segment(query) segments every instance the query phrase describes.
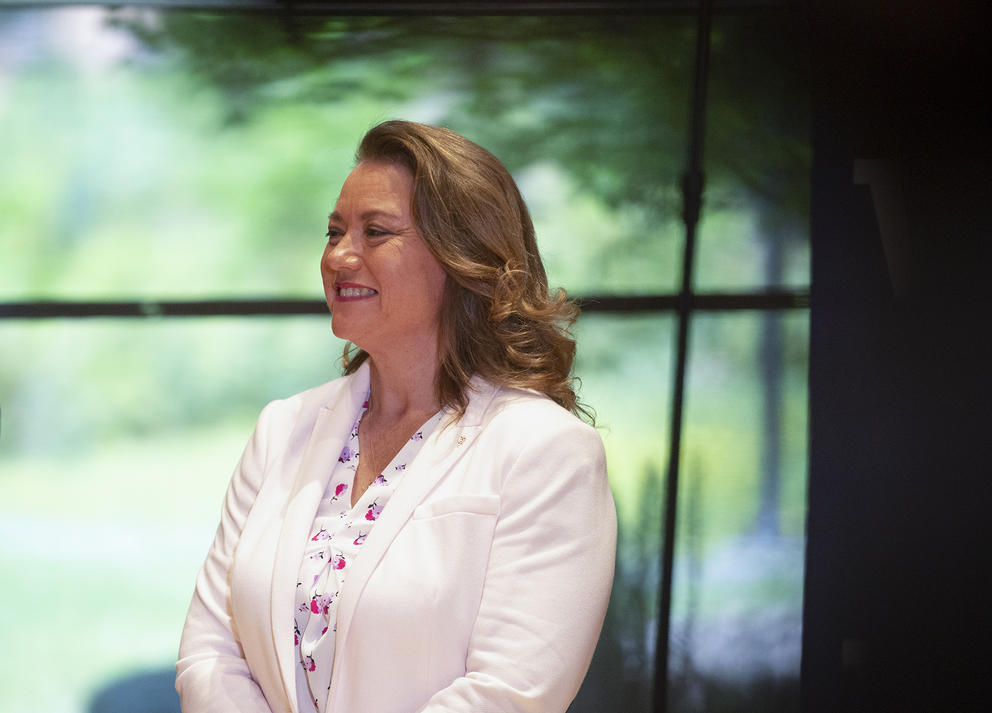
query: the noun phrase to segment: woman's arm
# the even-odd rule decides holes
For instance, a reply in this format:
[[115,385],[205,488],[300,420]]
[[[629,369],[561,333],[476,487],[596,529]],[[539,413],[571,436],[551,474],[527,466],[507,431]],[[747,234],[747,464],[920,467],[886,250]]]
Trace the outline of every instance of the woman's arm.
[[255,429],[236,468],[225,497],[220,523],[205,562],[198,575],[192,601],[184,626],[178,659],[176,684],[184,713],[272,713],[261,690],[254,680],[245,660],[230,611],[229,572],[233,555],[248,513],[260,488],[266,459],[266,428],[271,412],[271,404],[261,414]]
[[481,711],[558,713],[565,711],[580,687],[599,637],[612,585],[616,543],[616,514],[607,481],[602,441],[593,429],[577,421],[549,432],[547,422],[534,424],[527,444],[507,442],[506,450],[520,450],[503,480],[499,518],[496,527],[480,607],[470,638],[465,674],[434,695],[419,713],[465,713]]

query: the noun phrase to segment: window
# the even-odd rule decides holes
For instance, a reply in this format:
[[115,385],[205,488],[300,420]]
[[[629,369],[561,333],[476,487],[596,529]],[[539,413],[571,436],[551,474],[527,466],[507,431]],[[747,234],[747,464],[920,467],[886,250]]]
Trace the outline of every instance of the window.
[[[107,682],[144,671],[168,678],[193,580],[210,540],[227,480],[263,404],[335,377],[341,348],[323,314],[317,266],[327,215],[365,129],[391,116],[447,124],[500,155],[518,180],[532,211],[551,281],[584,300],[585,311],[577,326],[582,398],[597,410],[621,521],[620,558],[607,628],[574,711],[648,711],[651,703],[658,612],[663,491],[669,438],[684,230],[678,186],[689,142],[696,21],[693,11],[662,8],[650,15],[336,16],[93,6],[0,11],[0,454],[1,606],[18,614],[0,634],[0,646],[21,653],[0,672],[0,710],[48,709],[82,711]],[[706,183],[692,302],[671,612],[669,711],[797,710],[805,514],[809,152],[803,62],[784,9],[716,11],[712,27],[705,158]]]

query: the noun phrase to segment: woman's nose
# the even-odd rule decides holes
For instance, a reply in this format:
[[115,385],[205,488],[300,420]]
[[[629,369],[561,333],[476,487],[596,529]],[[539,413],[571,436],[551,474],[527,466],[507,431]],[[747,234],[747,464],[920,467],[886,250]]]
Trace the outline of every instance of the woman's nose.
[[357,270],[360,264],[360,257],[356,251],[355,246],[349,234],[345,234],[336,245],[330,246],[325,254],[325,261],[330,269],[335,270]]

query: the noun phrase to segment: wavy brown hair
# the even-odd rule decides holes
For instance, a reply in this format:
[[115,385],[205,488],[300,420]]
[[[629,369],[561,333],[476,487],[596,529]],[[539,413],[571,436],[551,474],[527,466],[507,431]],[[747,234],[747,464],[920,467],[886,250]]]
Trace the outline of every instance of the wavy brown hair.
[[[544,267],[538,251],[532,220],[517,186],[503,164],[492,153],[449,129],[405,121],[387,121],[372,128],[362,139],[356,154],[356,162],[385,161],[405,166],[413,174],[412,215],[421,236],[447,274],[442,302],[439,336],[439,368],[436,386],[441,404],[463,414],[468,402],[469,379],[477,374],[495,385],[540,391],[571,412],[593,421],[592,411],[578,402],[571,373],[576,344],[569,331],[579,312],[561,288],[550,293]],[[369,356],[349,343],[344,354],[345,373],[353,373]]]

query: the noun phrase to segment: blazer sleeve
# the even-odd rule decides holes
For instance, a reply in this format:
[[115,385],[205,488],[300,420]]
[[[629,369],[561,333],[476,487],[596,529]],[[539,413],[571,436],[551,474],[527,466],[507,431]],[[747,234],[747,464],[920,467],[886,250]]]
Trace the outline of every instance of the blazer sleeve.
[[[603,444],[596,430],[570,417],[563,427],[561,417],[524,424],[527,444],[505,440],[500,452],[507,452],[499,513],[478,614],[469,641],[465,674],[431,697],[419,713],[533,712],[550,713],[564,712],[578,691],[587,670],[600,633],[612,585],[616,545],[616,513],[608,484]],[[549,429],[549,420],[559,425]]]
[[184,713],[271,713],[270,707],[248,668],[231,615],[229,596],[229,572],[234,552],[249,511],[261,486],[267,454],[267,443],[271,442],[265,435],[270,424],[274,403],[262,411],[255,429],[236,468],[225,496],[220,522],[214,540],[197,578],[193,597],[184,626],[177,664],[176,686]]

